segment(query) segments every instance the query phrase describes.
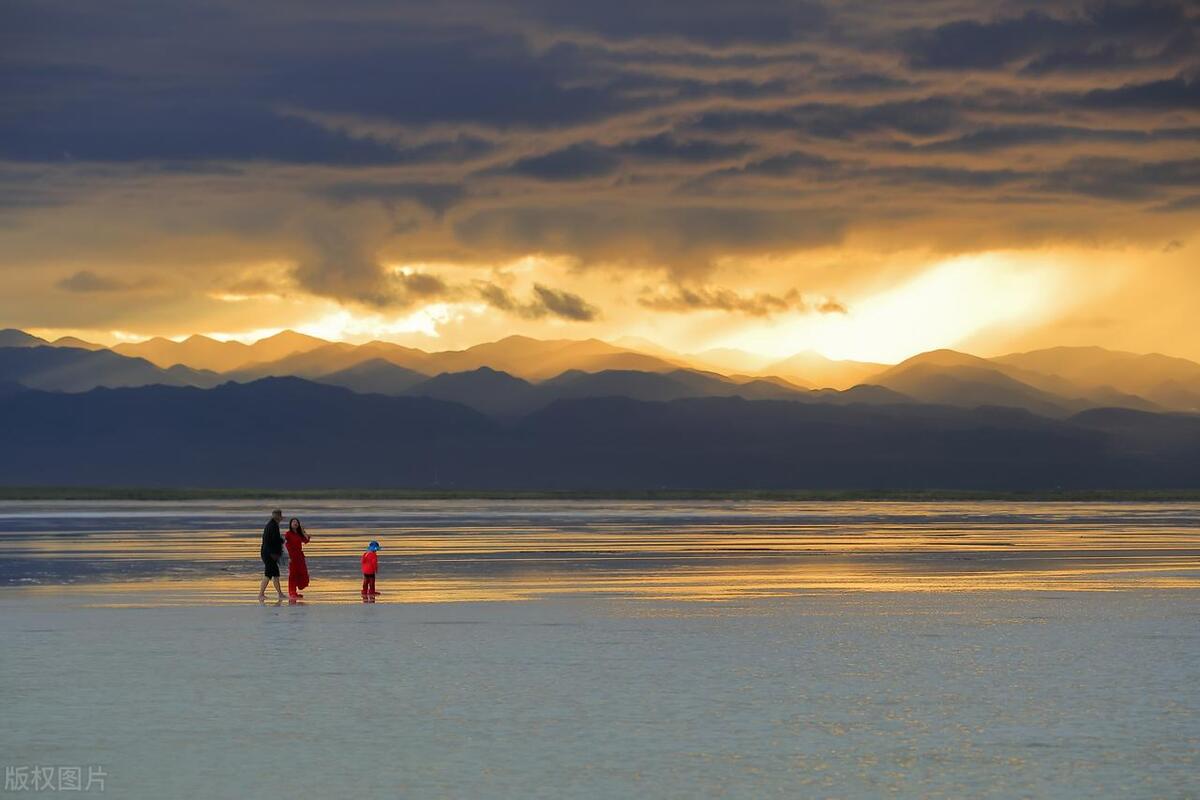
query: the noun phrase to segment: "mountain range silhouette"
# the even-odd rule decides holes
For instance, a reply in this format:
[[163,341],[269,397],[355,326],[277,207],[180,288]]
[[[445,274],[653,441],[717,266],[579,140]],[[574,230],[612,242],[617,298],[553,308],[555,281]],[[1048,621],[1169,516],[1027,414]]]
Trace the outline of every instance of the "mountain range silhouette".
[[[784,362],[809,374],[777,374],[781,361],[747,372],[713,370],[713,353],[688,356],[658,349],[653,354],[594,340],[543,341],[518,336],[462,350],[430,353],[384,342],[349,345],[286,332],[249,346],[196,337],[179,342],[163,339],[108,349],[77,340],[45,341],[20,331],[0,330],[0,484],[15,485],[493,488],[516,489],[760,488],[979,489],[1112,488],[1191,488],[1200,482],[1200,363],[1155,354],[1141,355],[1094,348],[1057,348],[986,359],[945,349],[921,354],[894,366],[835,361],[807,352]],[[838,374],[840,386],[812,389]]]

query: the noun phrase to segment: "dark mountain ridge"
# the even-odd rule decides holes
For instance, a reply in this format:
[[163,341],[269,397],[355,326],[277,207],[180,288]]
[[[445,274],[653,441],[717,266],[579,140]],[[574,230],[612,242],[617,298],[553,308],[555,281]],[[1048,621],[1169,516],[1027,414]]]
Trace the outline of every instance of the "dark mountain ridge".
[[561,399],[511,422],[490,418],[462,405],[432,398],[365,395],[289,377],[202,389],[159,386],[65,394],[26,390],[0,396],[0,485],[22,485],[309,488],[350,487],[521,489],[790,489],[833,488],[904,489],[1193,488],[1200,486],[1200,417],[1119,410],[1097,410],[1057,420],[1010,408],[961,408],[920,404],[805,403],[714,396],[651,403],[621,397]]
[[0,380],[17,383],[28,388],[48,391],[83,392],[100,386],[115,387],[145,386],[158,384],[181,386],[212,386],[222,381],[218,374],[177,366],[162,370],[144,359],[124,357],[110,351],[36,345],[13,347],[0,347]]

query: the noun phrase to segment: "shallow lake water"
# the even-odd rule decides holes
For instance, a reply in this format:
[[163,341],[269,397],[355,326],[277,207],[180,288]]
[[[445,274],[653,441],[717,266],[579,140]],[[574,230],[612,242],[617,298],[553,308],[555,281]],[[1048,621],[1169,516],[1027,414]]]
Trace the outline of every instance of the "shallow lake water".
[[[1,751],[6,767],[75,766],[103,769],[106,794],[117,797],[333,797],[367,793],[393,797],[1196,797],[1200,786],[1200,507],[1191,504],[422,502],[307,502],[284,511],[302,517],[314,537],[307,549],[313,583],[301,604],[257,603],[262,503],[0,503]],[[384,544],[377,603],[358,596],[357,557],[370,538]]]

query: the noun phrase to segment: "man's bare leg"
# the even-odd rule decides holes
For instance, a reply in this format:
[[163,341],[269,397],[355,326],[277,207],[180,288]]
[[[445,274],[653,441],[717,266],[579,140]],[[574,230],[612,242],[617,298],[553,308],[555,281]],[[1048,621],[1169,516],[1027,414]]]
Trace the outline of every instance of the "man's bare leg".
[[268,583],[269,579],[265,576],[261,580],[260,586],[260,590],[258,595],[258,599],[265,600],[265,593]]
[[273,579],[273,584],[279,598],[283,598],[285,595],[281,588],[280,583],[280,578],[276,575]]

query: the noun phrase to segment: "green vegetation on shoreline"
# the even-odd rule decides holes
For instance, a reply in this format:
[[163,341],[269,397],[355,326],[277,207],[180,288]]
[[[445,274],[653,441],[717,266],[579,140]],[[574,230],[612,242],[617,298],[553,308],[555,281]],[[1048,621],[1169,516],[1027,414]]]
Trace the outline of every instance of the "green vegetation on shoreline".
[[168,488],[56,487],[0,487],[0,500],[117,500],[140,501],[239,500],[301,500],[305,499],[368,500],[538,500],[589,501],[612,500],[669,501],[691,500],[706,501],[1039,501],[1121,502],[1138,501],[1200,501],[1200,489],[1133,489],[1002,491],[974,490],[690,490],[685,489],[520,491],[455,489],[351,489],[343,488],[292,490],[234,488],[190,489]]

